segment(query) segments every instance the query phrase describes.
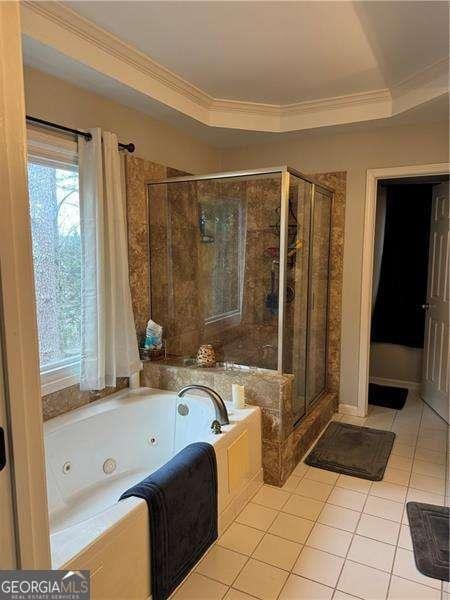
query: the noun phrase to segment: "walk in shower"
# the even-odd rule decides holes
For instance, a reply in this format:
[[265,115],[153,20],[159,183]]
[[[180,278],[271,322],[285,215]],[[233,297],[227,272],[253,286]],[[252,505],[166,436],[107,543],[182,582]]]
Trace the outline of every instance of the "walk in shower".
[[193,360],[200,344],[212,344],[219,361],[229,369],[268,369],[293,375],[293,425],[301,419],[326,389],[327,375],[327,328],[331,215],[333,191],[288,167],[273,168],[198,176],[184,176],[149,182],[148,189],[151,312],[153,319],[163,325],[168,354],[184,361]]

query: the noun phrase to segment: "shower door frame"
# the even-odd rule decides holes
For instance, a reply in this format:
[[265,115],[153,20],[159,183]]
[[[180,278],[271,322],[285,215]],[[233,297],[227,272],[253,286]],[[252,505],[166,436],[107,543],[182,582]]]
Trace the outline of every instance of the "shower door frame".
[[[150,186],[197,181],[281,174],[280,211],[280,241],[278,308],[278,323],[277,372],[283,374],[283,343],[286,287],[286,276],[288,241],[288,219],[290,175],[308,182],[312,185],[311,196],[311,207],[314,207],[314,195],[316,186],[322,188],[331,193],[331,203],[330,210],[332,215],[334,196],[334,189],[321,183],[293,168],[286,165],[272,167],[234,171],[218,172],[202,175],[187,175],[147,181],[146,185],[147,191],[146,197],[147,203],[147,218],[149,223],[150,210],[149,193]],[[310,263],[308,269],[307,332],[307,345],[309,332],[310,282],[309,278],[310,272]],[[327,317],[326,330],[326,355],[328,355],[328,319]],[[313,233],[313,224],[311,218],[310,229],[309,249],[311,249],[311,233]],[[306,359],[305,370],[307,370],[308,360],[308,352],[306,352]],[[325,369],[325,383],[327,380],[327,359]],[[330,219],[330,248],[331,246],[331,217]],[[329,294],[329,286],[328,289],[327,313],[328,312]],[[321,394],[314,399],[313,404],[317,401]],[[150,251],[150,235],[149,237],[149,253]],[[309,413],[306,409],[305,415]]]

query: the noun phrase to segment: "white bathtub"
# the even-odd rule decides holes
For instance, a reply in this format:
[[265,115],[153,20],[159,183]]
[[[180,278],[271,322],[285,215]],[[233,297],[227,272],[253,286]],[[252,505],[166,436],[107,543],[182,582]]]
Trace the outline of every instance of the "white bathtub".
[[[161,466],[186,445],[195,441],[205,441],[213,444],[217,455],[219,496],[219,532],[228,525],[262,480],[261,457],[261,420],[259,407],[236,410],[227,405],[230,415],[230,425],[223,427],[223,435],[214,435],[209,429],[214,416],[214,409],[210,400],[203,396],[186,396],[180,400],[175,393],[146,388],[118,393],[46,422],[44,426],[48,497],[51,535],[52,568],[91,569],[92,599],[146,599],[150,597],[148,516],[146,502],[135,497],[118,502],[121,493]],[[189,413],[182,417],[176,408],[180,402],[188,406]]]

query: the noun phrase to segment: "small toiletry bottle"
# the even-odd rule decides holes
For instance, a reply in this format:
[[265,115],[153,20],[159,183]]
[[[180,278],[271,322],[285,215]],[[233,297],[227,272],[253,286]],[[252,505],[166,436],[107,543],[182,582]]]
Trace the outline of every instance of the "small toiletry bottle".
[[237,384],[232,384],[232,395],[233,407],[236,409],[241,409],[245,408],[245,387],[241,385]]

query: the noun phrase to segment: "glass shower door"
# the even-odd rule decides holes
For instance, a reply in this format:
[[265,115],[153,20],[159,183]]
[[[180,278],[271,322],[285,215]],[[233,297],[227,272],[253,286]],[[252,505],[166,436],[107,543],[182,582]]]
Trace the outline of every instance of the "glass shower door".
[[310,236],[310,213],[312,184],[290,174],[289,205],[287,227],[286,289],[285,294],[283,341],[283,372],[294,374],[292,403],[293,417],[293,424],[306,414],[306,394],[307,374],[306,370],[307,356],[308,276]]
[[307,368],[306,403],[308,409],[314,403],[326,388],[327,340],[327,329],[330,235],[332,196],[331,192],[316,185],[312,206],[312,217],[310,258],[308,317]]

